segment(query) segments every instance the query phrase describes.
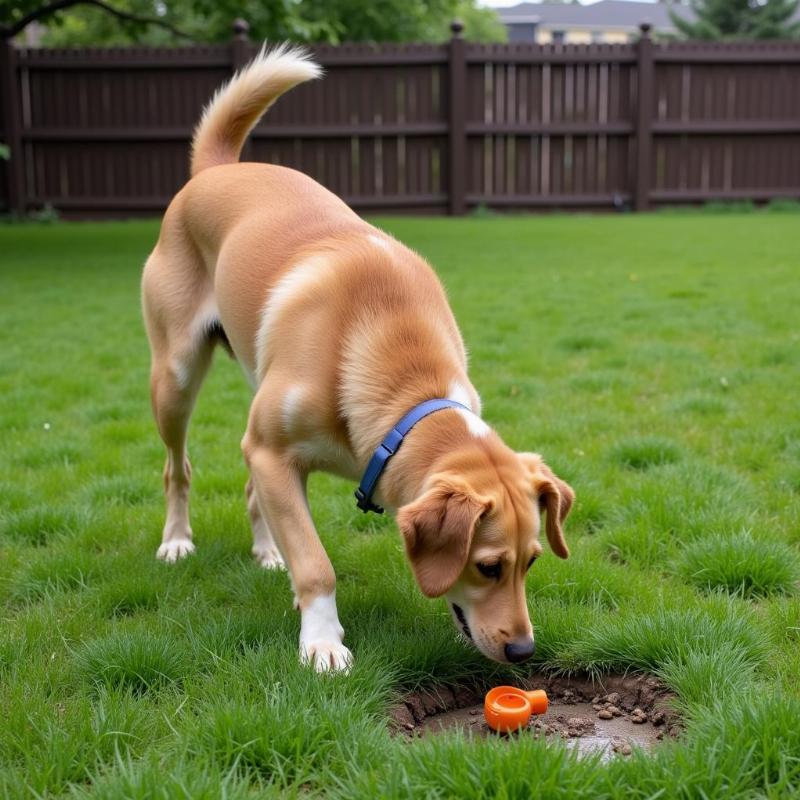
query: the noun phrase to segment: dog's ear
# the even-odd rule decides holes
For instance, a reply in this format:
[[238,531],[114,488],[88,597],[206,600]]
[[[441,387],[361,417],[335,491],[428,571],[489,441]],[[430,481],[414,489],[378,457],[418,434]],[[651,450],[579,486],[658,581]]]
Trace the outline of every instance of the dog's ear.
[[439,597],[451,588],[465,567],[476,527],[481,516],[491,508],[492,500],[476,495],[466,484],[450,479],[440,479],[423,495],[415,501],[399,509],[396,519],[404,539],[407,554],[420,589],[427,597]]
[[564,481],[555,475],[537,453],[518,453],[520,459],[529,472],[533,490],[538,499],[540,506],[546,513],[546,534],[551,548],[555,554],[564,559],[569,558],[569,550],[564,537],[562,525],[571,508],[575,498],[574,490]]

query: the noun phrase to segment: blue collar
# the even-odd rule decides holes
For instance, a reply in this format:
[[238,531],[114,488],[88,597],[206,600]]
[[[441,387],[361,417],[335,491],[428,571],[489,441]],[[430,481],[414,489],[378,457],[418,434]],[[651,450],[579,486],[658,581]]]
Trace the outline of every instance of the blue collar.
[[381,515],[384,509],[373,503],[371,498],[380,477],[388,461],[399,449],[403,442],[405,437],[418,422],[425,417],[439,410],[450,408],[469,410],[466,406],[458,402],[446,399],[432,399],[423,402],[411,409],[389,432],[374,452],[367,466],[355,495],[357,502],[357,507],[365,513],[372,511]]

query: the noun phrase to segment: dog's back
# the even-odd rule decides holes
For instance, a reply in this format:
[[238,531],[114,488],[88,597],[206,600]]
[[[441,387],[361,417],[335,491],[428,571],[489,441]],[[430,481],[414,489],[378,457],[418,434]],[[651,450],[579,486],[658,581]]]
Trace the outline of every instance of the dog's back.
[[[463,343],[437,277],[423,259],[355,214],[342,200],[305,174],[281,166],[237,162],[245,138],[261,116],[281,94],[298,83],[317,77],[321,72],[301,51],[284,48],[263,52],[214,96],[196,129],[192,150],[192,177],[174,199],[166,213],[159,242],[146,267],[143,282],[146,320],[155,351],[175,349],[166,339],[187,342],[179,347],[193,356],[172,356],[168,361],[182,364],[181,374],[194,372],[183,365],[209,344],[227,344],[255,388],[260,384],[269,362],[279,356],[294,380],[312,381],[330,409],[329,426],[340,427],[339,412],[352,405],[361,410],[365,400],[361,377],[404,354],[411,339],[410,363],[438,352],[444,365],[453,359],[453,370],[434,370],[430,392],[446,393],[450,380],[464,382],[466,366]],[[303,325],[286,328],[284,310],[292,305],[304,307]],[[385,335],[400,318],[406,330],[399,345]],[[351,403],[337,394],[346,385]],[[167,332],[159,343],[161,328]]]
[[[240,163],[238,159],[246,137],[261,117],[281,95],[297,84],[319,77],[321,70],[302,50],[282,46],[270,51],[263,49],[258,56],[213,96],[196,128],[192,143],[191,178],[175,196],[164,216],[159,241],[146,266],[143,279],[145,317],[151,341],[158,349],[168,350],[166,330],[180,330],[179,338],[198,339],[206,336],[211,343],[221,343],[237,357],[252,380],[256,364],[255,339],[260,313],[271,288],[310,242],[325,240],[346,230],[369,227],[345,203],[308,176],[293,169],[261,163]],[[239,291],[244,283],[255,288],[246,292]]]

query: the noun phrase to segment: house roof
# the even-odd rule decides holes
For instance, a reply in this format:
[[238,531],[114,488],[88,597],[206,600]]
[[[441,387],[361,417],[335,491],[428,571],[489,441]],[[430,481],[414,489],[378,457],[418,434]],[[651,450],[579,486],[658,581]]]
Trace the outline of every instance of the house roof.
[[600,2],[584,5],[578,3],[550,2],[525,2],[509,7],[495,9],[504,24],[523,23],[536,23],[548,26],[578,26],[612,28],[636,28],[641,22],[649,22],[655,29],[663,31],[675,30],[669,12],[671,10],[680,15],[687,15],[692,12],[685,6],[648,2],[637,2],[633,0],[600,0]]

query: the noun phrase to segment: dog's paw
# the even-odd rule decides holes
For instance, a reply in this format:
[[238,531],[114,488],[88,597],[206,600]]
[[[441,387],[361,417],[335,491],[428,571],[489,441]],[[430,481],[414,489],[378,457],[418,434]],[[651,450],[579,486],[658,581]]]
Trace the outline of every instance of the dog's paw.
[[345,674],[349,672],[353,659],[352,653],[341,642],[327,641],[320,641],[301,645],[300,656],[301,663],[305,665],[312,664],[318,673],[340,672]]
[[173,563],[191,554],[195,551],[195,547],[192,541],[188,539],[176,539],[162,543],[159,547],[156,554],[156,558],[169,563]]
[[271,542],[266,544],[254,545],[251,552],[258,564],[263,568],[269,570],[277,569],[278,570],[285,570],[286,566],[284,560],[275,544]]

